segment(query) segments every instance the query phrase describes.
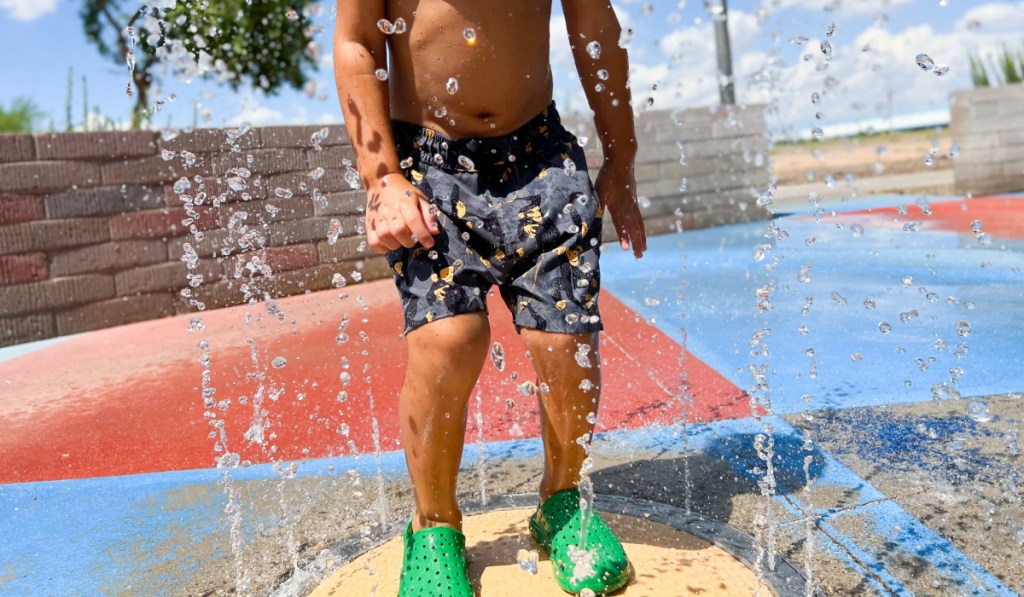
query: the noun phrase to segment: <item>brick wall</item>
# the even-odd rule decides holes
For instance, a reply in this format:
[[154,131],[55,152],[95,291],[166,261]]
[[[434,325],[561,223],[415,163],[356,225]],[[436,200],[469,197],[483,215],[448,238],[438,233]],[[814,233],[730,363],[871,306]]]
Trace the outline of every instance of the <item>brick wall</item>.
[[[8,345],[156,318],[331,288],[340,273],[348,284],[389,276],[385,260],[365,248],[365,238],[358,233],[365,196],[344,181],[345,163],[355,159],[343,126],[292,126],[235,131],[206,128],[189,133],[124,132],[0,135],[0,346]],[[763,114],[760,106],[713,114],[704,109],[676,113],[650,112],[639,117],[638,187],[650,233],[728,223],[766,215],[753,202],[769,182]],[[588,158],[595,175],[602,157],[592,123],[569,124],[578,134],[589,137]],[[287,189],[292,196],[281,198],[276,189]],[[606,241],[615,236],[608,224]],[[679,190],[685,176],[686,192]]]
[[1024,83],[1004,86],[960,91],[956,93],[956,100],[951,109],[951,132],[954,140],[959,144],[960,152],[954,163],[955,186],[958,193],[980,195],[1024,190]]

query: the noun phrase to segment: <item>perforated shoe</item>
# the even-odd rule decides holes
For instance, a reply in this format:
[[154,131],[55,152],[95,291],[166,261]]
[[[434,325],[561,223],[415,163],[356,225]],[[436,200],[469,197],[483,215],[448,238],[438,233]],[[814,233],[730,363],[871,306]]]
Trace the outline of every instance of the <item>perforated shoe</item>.
[[407,525],[403,538],[404,554],[398,597],[475,597],[467,576],[467,564],[465,556],[465,536],[460,532],[452,528],[439,526],[422,529],[413,533],[411,522]]
[[596,594],[603,595],[617,590],[629,582],[629,563],[621,543],[602,519],[596,509],[591,509],[587,528],[586,545],[580,545],[582,516],[579,491],[575,489],[566,489],[550,497],[531,517],[529,523],[531,535],[548,554],[552,564],[554,577],[562,589],[575,595],[588,588]]

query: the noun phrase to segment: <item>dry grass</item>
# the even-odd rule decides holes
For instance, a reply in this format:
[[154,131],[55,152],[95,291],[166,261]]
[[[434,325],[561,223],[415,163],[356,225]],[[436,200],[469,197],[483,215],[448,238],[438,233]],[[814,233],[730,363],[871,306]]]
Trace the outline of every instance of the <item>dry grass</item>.
[[[882,174],[901,174],[933,171],[952,167],[948,154],[953,141],[947,128],[938,130],[932,129],[817,141],[807,141],[789,144],[779,144],[771,152],[774,173],[780,186],[809,182],[808,173],[813,173],[813,180],[822,180],[830,173],[840,181],[847,172],[858,178],[876,175],[876,164],[880,164],[883,169]],[[938,142],[934,165],[930,166],[925,165],[925,157]],[[879,153],[879,148],[884,148],[883,153]]]

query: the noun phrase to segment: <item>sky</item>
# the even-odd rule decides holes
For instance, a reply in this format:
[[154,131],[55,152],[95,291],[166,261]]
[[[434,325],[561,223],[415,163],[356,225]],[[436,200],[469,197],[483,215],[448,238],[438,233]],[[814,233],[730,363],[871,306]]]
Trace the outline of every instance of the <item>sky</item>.
[[[837,130],[842,123],[948,110],[954,91],[971,88],[968,51],[992,52],[1007,42],[1024,53],[1024,0],[729,0],[729,26],[738,103],[768,103],[771,132],[782,137],[807,136],[813,127]],[[8,106],[15,97],[31,97],[45,114],[36,127],[65,129],[69,68],[73,70],[71,93],[74,125],[83,123],[82,78],[87,78],[88,106],[116,122],[126,123],[133,101],[126,96],[127,67],[106,61],[84,38],[76,0],[0,0],[0,54],[3,58],[0,82],[0,105]],[[631,39],[622,41],[630,55],[632,92],[636,110],[717,106],[718,97],[713,24],[702,0],[612,0],[624,28],[633,30]],[[236,93],[211,81],[169,80],[160,94],[165,106],[154,118],[154,126],[189,127],[199,114],[198,126],[340,123],[331,56],[334,2],[324,2],[318,21],[325,29],[316,38],[324,49],[312,94],[288,89],[273,97],[247,88]],[[586,102],[572,63],[559,2],[555,0],[551,22],[552,58],[556,100],[562,112],[586,113]],[[950,69],[943,77],[919,68],[915,57],[922,53]],[[820,50],[822,40],[833,46],[830,59]],[[175,0],[146,0],[163,4]]]

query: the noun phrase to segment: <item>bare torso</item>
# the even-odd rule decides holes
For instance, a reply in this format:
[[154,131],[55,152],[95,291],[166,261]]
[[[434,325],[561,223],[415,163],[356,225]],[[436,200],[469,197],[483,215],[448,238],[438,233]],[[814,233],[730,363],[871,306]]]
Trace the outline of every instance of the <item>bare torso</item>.
[[386,17],[391,23],[400,17],[407,23],[407,32],[389,36],[388,45],[390,54],[389,77],[391,118],[429,127],[451,138],[496,136],[515,130],[549,105],[553,97],[549,57],[550,0],[387,0]]

